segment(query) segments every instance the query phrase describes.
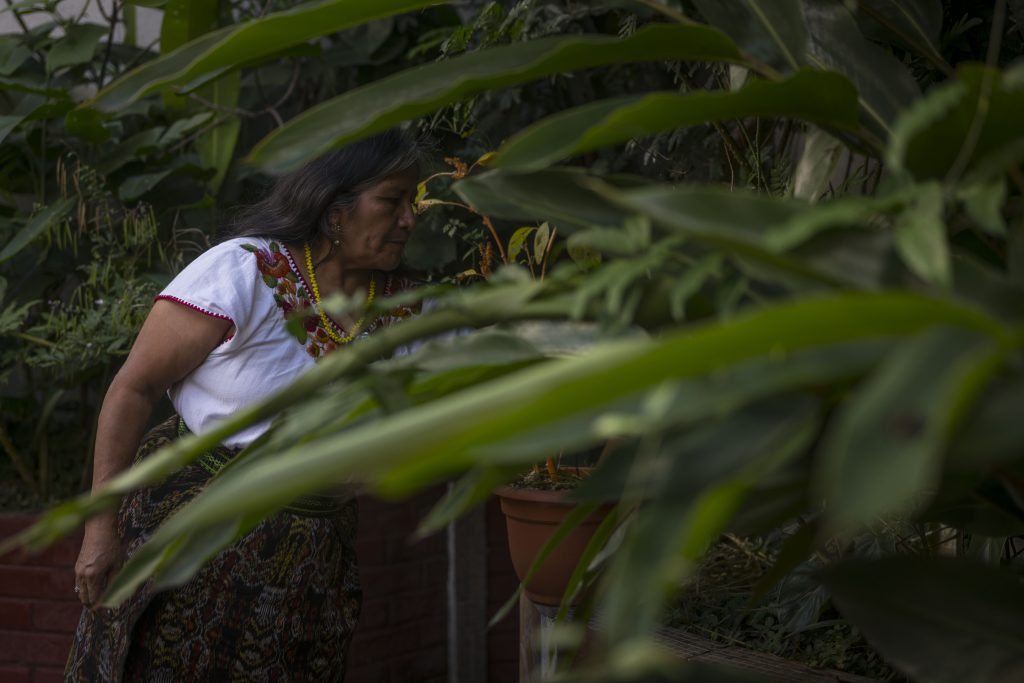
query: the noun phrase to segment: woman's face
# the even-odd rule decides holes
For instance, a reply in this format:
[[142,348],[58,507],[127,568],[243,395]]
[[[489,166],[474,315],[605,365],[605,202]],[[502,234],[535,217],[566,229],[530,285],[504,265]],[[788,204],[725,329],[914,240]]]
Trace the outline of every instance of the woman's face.
[[331,219],[338,227],[338,238],[340,242],[336,252],[344,267],[358,270],[365,269],[387,271],[394,270],[399,264],[404,247],[415,225],[414,201],[416,196],[419,170],[412,168],[388,177],[362,192],[352,208],[340,212]]

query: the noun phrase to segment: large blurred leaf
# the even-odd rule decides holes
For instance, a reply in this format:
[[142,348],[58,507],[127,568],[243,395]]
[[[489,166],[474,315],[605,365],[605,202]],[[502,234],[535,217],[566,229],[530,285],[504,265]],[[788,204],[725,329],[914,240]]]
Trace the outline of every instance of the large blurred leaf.
[[972,415],[955,437],[951,446],[949,465],[960,471],[984,470],[1006,466],[1024,458],[1024,420],[1019,419],[1020,406],[1024,404],[1024,379],[1018,375],[995,383],[980,399]]
[[652,24],[622,40],[604,35],[585,35],[549,37],[469,53],[452,59],[419,66],[355,89],[318,105],[294,118],[262,140],[251,152],[250,161],[268,171],[279,172],[290,170],[327,151],[486,90],[505,87],[549,75],[615,63],[667,60],[741,61],[742,57],[732,42],[716,29],[704,26]]
[[261,19],[223,28],[204,35],[131,71],[99,92],[91,104],[104,111],[117,111],[138,98],[170,86],[183,84],[204,74],[215,72],[223,73],[242,64],[270,56],[297,44],[375,19],[438,4],[438,0],[320,0],[275,13]]
[[845,4],[834,0],[803,0],[804,8],[810,41],[808,55],[809,63],[820,68],[836,71],[850,79],[858,90],[865,124],[878,133],[879,143],[884,144],[900,111],[910,105],[920,94],[915,81],[907,67],[889,53],[865,39]]
[[695,0],[695,4],[707,20],[730,36],[742,49],[759,61],[781,71],[795,71],[804,61],[807,38],[807,30],[801,10],[800,0]]
[[[523,425],[543,426],[671,381],[713,372],[767,354],[783,354],[819,345],[873,337],[908,334],[939,323],[960,325],[1004,336],[1003,327],[983,314],[944,301],[895,292],[882,295],[845,295],[786,304],[738,318],[728,324],[706,326],[667,335],[656,341],[638,340],[601,345],[580,356],[549,362],[302,446],[257,462],[234,475],[221,477],[179,513],[169,519],[123,571],[116,584],[115,598],[122,598],[172,557],[175,546],[185,537],[207,538],[206,531],[227,539],[256,516],[269,513],[304,492],[315,491],[355,475],[370,481],[399,474],[421,482],[439,479],[488,461],[487,447],[519,434]],[[142,465],[149,476],[171,463],[190,457],[206,443],[200,437],[177,442]],[[81,514],[80,503],[53,510],[31,534],[41,539],[72,525]],[[258,403],[204,436],[208,442],[262,414]],[[263,402],[270,408],[281,408],[286,394],[293,403],[309,393],[309,381],[298,383]],[[390,344],[402,326],[394,327],[365,342],[358,352],[375,358],[374,343]],[[140,479],[141,474],[130,470],[109,486],[120,488]],[[429,329],[432,316],[444,321],[443,312],[417,320],[417,328]],[[537,454],[527,454],[519,462],[533,460]],[[359,361],[345,353],[349,363]],[[506,457],[495,462],[512,464]],[[200,551],[210,549],[204,540]]]
[[658,132],[708,122],[752,116],[792,118],[844,129],[857,129],[857,93],[845,78],[837,74],[804,69],[779,83],[755,79],[739,90],[731,92],[659,93],[626,96],[585,105],[549,117],[519,133],[503,146],[493,166],[519,171],[540,169],[560,159]]
[[655,625],[667,596],[679,589],[710,542],[719,536],[753,483],[804,450],[814,438],[818,417],[818,402],[808,397],[798,397],[783,401],[775,401],[746,409],[695,431],[665,442],[653,458],[638,457],[635,468],[655,469],[661,476],[646,478],[651,485],[632,494],[648,501],[639,511],[626,540],[612,560],[603,582],[607,593],[604,601],[607,636],[611,642],[624,642],[647,633]]
[[851,560],[824,570],[820,576],[840,610],[881,654],[914,680],[924,683],[1008,683],[1024,680],[1024,588],[1016,572],[954,559],[898,556],[873,561]]
[[943,218],[944,206],[942,188],[936,183],[922,184],[914,200],[897,218],[895,224],[895,244],[904,261],[911,270],[927,282],[944,287],[949,287],[951,283],[952,269],[950,250]]
[[72,24],[67,27],[64,37],[60,38],[46,53],[46,65],[47,71],[52,72],[63,67],[85,63],[91,59],[101,38],[107,35],[109,28],[93,24]]
[[824,445],[818,483],[830,525],[843,531],[858,523],[870,523],[882,515],[905,511],[926,502],[934,490],[949,437],[998,368],[1005,353],[992,339],[964,329],[938,328],[902,343],[878,368],[843,409]]
[[[455,191],[478,211],[497,218],[532,220],[550,220],[560,226],[618,226],[631,216],[632,211],[617,206],[586,186],[587,179],[593,177],[583,168],[555,168],[528,174],[515,174],[493,171],[461,181],[454,186]],[[617,184],[621,181],[628,186],[646,185],[649,181],[639,178],[602,178],[604,182]]]
[[914,190],[878,197],[845,197],[826,204],[813,205],[797,200],[773,198],[759,194],[698,185],[673,187],[661,185],[623,189],[610,188],[590,179],[589,184],[597,189],[602,196],[622,206],[647,216],[659,225],[728,252],[809,285],[844,286],[861,284],[862,272],[830,267],[827,262],[818,265],[814,259],[787,253],[829,228],[865,224],[871,217],[901,207]]
[[1019,114],[1024,108],[1024,88],[1009,83],[998,70],[975,64],[965,64],[957,69],[956,78],[934,89],[904,114],[896,126],[888,156],[889,163],[896,169],[906,169],[916,177],[924,179],[957,180],[962,175],[966,175],[967,184],[991,180],[1024,159],[1024,122]]

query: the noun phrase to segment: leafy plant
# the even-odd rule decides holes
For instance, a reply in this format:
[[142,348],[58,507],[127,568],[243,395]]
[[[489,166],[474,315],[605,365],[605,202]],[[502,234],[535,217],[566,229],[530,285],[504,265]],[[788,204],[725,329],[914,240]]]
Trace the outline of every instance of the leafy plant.
[[[665,60],[700,63],[675,69],[687,82],[639,97],[605,97],[547,116],[508,140],[487,172],[461,179],[453,189],[476,213],[492,217],[496,233],[546,221],[573,248],[602,258],[550,262],[543,281],[506,267],[475,288],[434,290],[439,308],[321,361],[313,372],[206,433],[184,438],[95,494],[57,507],[20,541],[40,546],[114,503],[123,492],[155,480],[251,422],[285,411],[281,426],[163,526],[117,578],[107,599],[116,603],[144,580],[176,586],[222,546],[298,495],[352,476],[387,495],[404,495],[443,477],[462,475],[454,496],[427,519],[429,529],[445,523],[544,453],[593,446],[615,436],[625,445],[575,492],[586,505],[617,499],[616,513],[579,577],[588,596],[576,617],[600,604],[606,624],[599,668],[572,674],[590,680],[684,679],[707,672],[670,674],[648,643],[668,600],[693,573],[709,545],[724,532],[763,533],[801,515],[820,519],[813,532],[779,555],[778,577],[828,543],[844,544],[881,520],[953,524],[978,538],[1021,533],[1020,479],[1021,291],[1021,70],[1001,58],[1006,4],[987,15],[991,38],[966,55],[943,42],[967,31],[955,12],[935,37],[936,2],[872,3],[739,1],[662,4],[653,0],[600,30],[486,47],[375,80],[299,114],[255,145],[249,159],[271,172],[296,166],[331,147],[474,98],[564,74],[644,62],[666,75]],[[1018,570],[958,557],[843,557],[816,574],[844,616],[899,671],[921,681],[1016,680],[1024,660]],[[230,51],[231,40],[284,20],[272,16],[186,45],[157,65],[107,86],[102,97],[130,100],[140,91],[211,83],[247,65],[245,50]],[[697,125],[734,168],[681,183],[617,172],[600,155],[628,142],[672,155],[668,138]],[[581,319],[599,324],[603,339],[584,354],[563,358],[517,333],[516,323],[543,321],[549,337],[563,337]],[[378,360],[412,341],[466,326],[482,332],[428,345],[407,359]],[[313,37],[304,29],[283,35],[296,46]],[[345,21],[368,19],[353,2]]]

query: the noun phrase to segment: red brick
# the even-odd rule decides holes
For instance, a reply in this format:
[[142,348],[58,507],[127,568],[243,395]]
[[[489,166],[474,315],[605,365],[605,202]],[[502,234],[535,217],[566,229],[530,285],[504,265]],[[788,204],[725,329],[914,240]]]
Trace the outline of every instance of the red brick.
[[402,593],[407,593],[418,588],[418,578],[415,574],[410,572],[409,566],[391,566],[387,567],[375,568],[362,573],[362,583],[366,597],[377,596],[392,596]]
[[47,667],[39,667],[34,669],[32,679],[32,683],[61,683],[63,680],[63,668]]
[[357,635],[362,632],[375,630],[385,628],[390,622],[390,607],[389,600],[385,598],[377,598],[364,601],[360,614],[359,623],[356,633]]
[[14,665],[8,666],[0,665],[0,683],[30,683],[30,671],[27,667]]
[[420,630],[420,642],[421,646],[428,646],[446,643],[447,639],[447,621],[445,613],[442,612],[437,615],[422,619],[417,622]]
[[516,683],[518,680],[518,660],[510,662],[489,662],[488,667],[488,683]]
[[0,515],[0,539],[2,539],[18,533],[37,521],[41,515],[34,513],[4,513]]
[[390,680],[394,683],[406,683],[413,681],[431,682],[444,680],[447,667],[447,652],[442,648],[434,648],[432,649],[422,650],[414,654],[392,658],[390,662],[392,670]]
[[5,663],[48,664],[56,666],[63,666],[67,658],[71,643],[71,635],[29,633],[9,631],[2,631],[0,635],[0,661]]
[[437,595],[426,593],[422,593],[405,598],[393,600],[391,604],[391,611],[392,623],[400,624],[420,619],[439,612],[443,615],[446,608],[443,598],[443,594]]
[[364,568],[384,565],[386,562],[385,543],[380,539],[375,537],[363,539],[357,542],[356,547],[360,567]]
[[393,629],[379,635],[368,638],[358,643],[352,642],[353,660],[357,657],[360,662],[373,661],[380,659],[389,659],[399,654],[404,654],[416,651],[418,644],[417,631],[414,625]]
[[385,662],[374,662],[358,663],[353,660],[350,665],[345,679],[346,683],[388,683],[390,671],[390,667]]
[[32,624],[31,611],[31,602],[23,599],[0,599],[0,629],[9,629],[14,630],[31,629]]
[[19,567],[12,566],[0,566],[0,596],[35,597],[64,599],[73,598],[74,574],[70,568]]
[[79,602],[45,602],[41,601],[35,603],[33,611],[33,622],[35,630],[65,633],[75,633],[83,608]]

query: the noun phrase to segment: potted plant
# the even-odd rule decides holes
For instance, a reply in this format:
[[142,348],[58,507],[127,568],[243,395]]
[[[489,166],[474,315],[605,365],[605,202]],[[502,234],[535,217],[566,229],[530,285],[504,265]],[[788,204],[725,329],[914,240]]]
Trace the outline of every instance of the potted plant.
[[556,606],[560,604],[574,572],[597,529],[607,516],[612,506],[604,505],[598,507],[564,535],[532,571],[535,562],[555,534],[578,504],[566,495],[590,472],[591,467],[560,467],[554,458],[548,458],[543,468],[538,467],[509,484],[498,488],[495,492],[505,516],[510,555],[518,578],[524,585],[524,594],[536,604]]

